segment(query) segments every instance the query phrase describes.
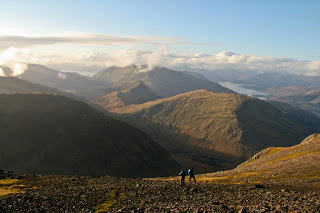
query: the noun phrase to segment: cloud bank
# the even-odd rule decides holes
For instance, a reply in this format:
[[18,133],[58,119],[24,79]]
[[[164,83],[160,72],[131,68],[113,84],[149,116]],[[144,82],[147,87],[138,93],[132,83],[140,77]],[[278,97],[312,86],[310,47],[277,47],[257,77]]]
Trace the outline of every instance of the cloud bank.
[[193,68],[199,68],[211,70],[219,69],[222,70],[251,70],[255,72],[267,72],[272,71],[277,72],[285,72],[293,74],[311,76],[320,76],[320,60],[308,62],[309,61],[301,61],[293,59],[264,56],[257,56],[242,54],[238,54],[231,52],[223,51],[215,55],[210,55],[202,53],[176,55],[178,54],[170,54],[168,49],[163,48],[156,51],[124,50],[111,56],[109,54],[105,59],[105,65],[108,66],[114,65],[119,66],[124,66],[132,64],[147,64],[151,67],[156,65],[172,67],[182,66],[180,67],[187,66]]
[[211,70],[219,69],[226,70],[251,70],[254,72],[267,72],[271,71],[276,72],[284,72],[301,75],[312,76],[320,76],[320,60],[314,61],[302,61],[294,59],[264,56],[258,56],[242,54],[238,54],[231,52],[223,51],[215,55],[210,55],[202,53],[190,54],[172,54],[166,46],[160,46],[158,50],[154,51],[146,51],[135,49],[125,49],[111,53],[91,52],[85,52],[70,56],[51,54],[44,54],[33,52],[32,49],[26,48],[15,48],[11,47],[0,53],[0,65],[3,64],[8,65],[15,68],[17,71],[23,69],[22,65],[16,66],[14,64],[19,64],[34,63],[46,65],[50,64],[69,63],[74,63],[87,65],[110,66],[126,66],[132,64],[148,64],[149,70],[154,66],[163,66],[170,67],[187,66],[193,68],[201,68]]

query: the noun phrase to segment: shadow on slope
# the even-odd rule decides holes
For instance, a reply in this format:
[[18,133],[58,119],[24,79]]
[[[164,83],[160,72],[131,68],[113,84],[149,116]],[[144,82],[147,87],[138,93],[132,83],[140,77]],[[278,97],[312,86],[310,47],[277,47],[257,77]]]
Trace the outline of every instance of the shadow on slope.
[[0,94],[0,164],[0,168],[7,170],[12,170],[23,173],[58,174],[81,175],[106,175],[128,177],[162,176],[175,174],[180,167],[171,157],[168,153],[143,132],[125,123],[106,116],[98,112],[83,102],[76,101],[59,95],[37,94],[16,94],[10,95]]

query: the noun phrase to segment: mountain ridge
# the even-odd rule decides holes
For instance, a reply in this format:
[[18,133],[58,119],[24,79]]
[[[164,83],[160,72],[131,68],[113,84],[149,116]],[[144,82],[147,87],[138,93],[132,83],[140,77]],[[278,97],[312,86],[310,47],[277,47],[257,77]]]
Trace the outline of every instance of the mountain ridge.
[[290,120],[282,114],[280,110],[263,101],[251,97],[235,94],[215,93],[205,90],[199,90],[182,94],[169,98],[152,101],[138,105],[134,105],[116,108],[109,110],[112,116],[127,122],[145,131],[170,152],[180,163],[193,157],[179,156],[182,153],[191,153],[198,154],[200,161],[209,161],[213,167],[207,167],[211,169],[217,169],[220,167],[214,163],[220,160],[226,163],[225,167],[229,168],[245,160],[257,152],[271,145],[276,145],[280,143],[286,146],[294,145],[296,143],[306,135],[305,129]]
[[215,92],[232,93],[236,93],[233,91],[223,87],[217,83],[212,82],[208,80],[204,80],[198,77],[195,77],[189,74],[185,74],[181,72],[168,69],[164,67],[155,67],[149,71],[146,66],[140,66],[132,65],[125,67],[116,67],[114,66],[107,69],[101,71],[92,77],[93,80],[100,81],[110,84],[117,84],[119,85],[138,81],[142,81],[155,93],[160,97],[165,98],[180,94],[191,91],[201,89],[207,89]]
[[0,127],[1,131],[0,140],[0,168],[7,170],[12,170],[23,173],[44,174],[93,175],[106,175],[128,177],[158,176],[175,174],[180,167],[161,146],[156,143],[145,133],[125,123],[98,112],[85,103],[73,100],[64,96],[47,94],[0,94]]

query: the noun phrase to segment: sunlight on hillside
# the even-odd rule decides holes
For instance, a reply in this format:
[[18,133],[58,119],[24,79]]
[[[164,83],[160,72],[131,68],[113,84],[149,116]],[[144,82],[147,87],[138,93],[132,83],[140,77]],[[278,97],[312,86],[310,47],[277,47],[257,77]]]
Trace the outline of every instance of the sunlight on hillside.
[[0,181],[0,196],[4,196],[10,194],[19,193],[23,193],[25,192],[20,189],[24,187],[24,185],[15,185],[21,181],[17,179],[3,179],[1,180]]

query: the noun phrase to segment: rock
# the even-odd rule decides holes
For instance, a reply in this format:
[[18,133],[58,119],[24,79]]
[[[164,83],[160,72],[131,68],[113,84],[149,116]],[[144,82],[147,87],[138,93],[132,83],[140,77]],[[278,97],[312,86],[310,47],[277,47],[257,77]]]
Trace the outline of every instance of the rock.
[[188,191],[196,193],[198,192],[198,189],[195,187],[193,187]]
[[260,184],[256,184],[255,187],[256,188],[265,188],[265,186]]

